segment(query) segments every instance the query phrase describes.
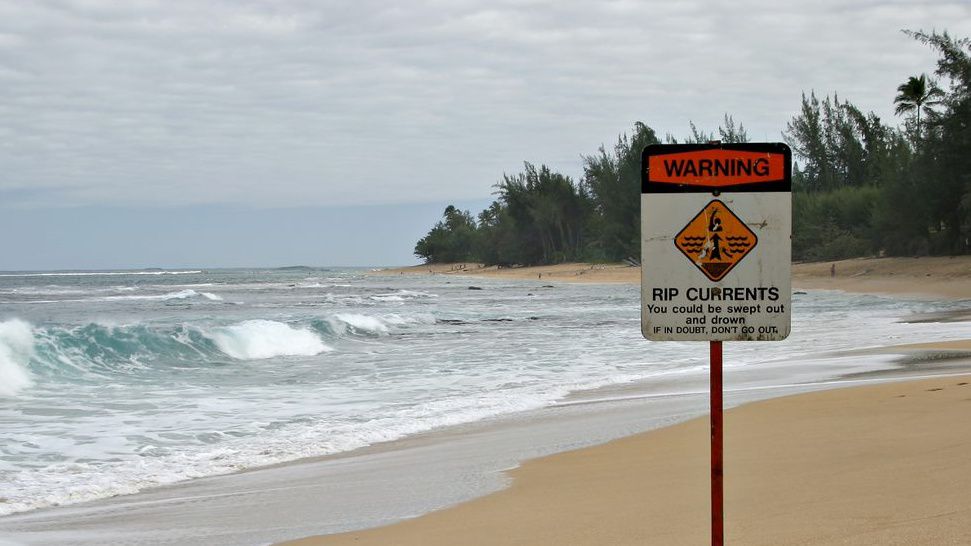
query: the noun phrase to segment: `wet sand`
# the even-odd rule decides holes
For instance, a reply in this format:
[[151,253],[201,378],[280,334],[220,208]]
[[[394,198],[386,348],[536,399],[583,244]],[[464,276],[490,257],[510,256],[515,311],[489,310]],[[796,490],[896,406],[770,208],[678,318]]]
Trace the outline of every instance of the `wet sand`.
[[[830,545],[971,544],[971,427],[965,426],[971,413],[971,376],[950,377],[832,390],[758,402],[733,409],[726,416],[726,543],[753,545],[821,544]],[[705,417],[675,426],[622,439],[601,446],[563,453],[527,462],[510,473],[514,484],[506,490],[448,509],[386,527],[292,542],[301,545],[433,545],[620,544],[696,545],[708,543],[708,423]]]

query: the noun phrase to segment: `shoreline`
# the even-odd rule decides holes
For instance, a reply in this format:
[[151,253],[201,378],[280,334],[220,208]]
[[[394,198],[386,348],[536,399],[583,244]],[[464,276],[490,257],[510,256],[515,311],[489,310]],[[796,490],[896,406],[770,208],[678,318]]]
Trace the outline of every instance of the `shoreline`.
[[[681,455],[695,459],[707,457],[707,445],[696,441],[706,433],[707,416],[687,422],[627,436],[607,443],[529,460],[507,473],[513,483],[506,489],[457,505],[385,526],[338,534],[317,536],[284,543],[302,546],[354,544],[519,544],[542,543],[598,544],[639,544],[661,539],[666,544],[703,544],[707,539],[707,481],[693,475],[690,489],[676,479],[662,487],[656,482],[685,471]],[[830,276],[832,263],[794,265],[793,288],[832,290],[923,298],[960,300],[971,297],[971,259],[926,259],[918,267],[901,259],[847,260],[835,263],[837,275]],[[840,428],[850,405],[856,409],[851,419],[863,419],[876,408],[853,405],[860,394],[899,392],[897,399],[916,395],[917,391],[943,392],[942,381],[966,388],[971,376],[946,376],[900,380],[884,385],[847,386],[753,402],[727,410],[727,425],[746,418],[760,423],[775,416],[798,414],[815,434],[782,442],[793,453],[804,453],[814,445],[847,444],[847,436],[826,436],[828,430]],[[859,536],[863,543],[882,544],[891,536],[886,527],[901,528],[895,521],[905,509],[922,510],[932,499],[925,493],[909,504],[902,502],[892,509],[882,506],[887,527],[860,525],[851,515],[840,528],[821,538],[815,525],[793,525],[791,514],[775,506],[774,539],[766,539],[765,515],[752,507],[753,499],[738,500],[736,490],[727,490],[728,539],[749,544],[775,544],[802,539],[813,543],[844,544],[846,535]],[[567,264],[502,270],[467,263],[383,270],[374,274],[447,275],[472,279],[480,277],[560,282],[639,284],[641,268],[622,265]],[[952,359],[966,363],[971,351],[971,338],[933,343],[911,343],[860,350],[860,354],[897,354],[901,361]],[[866,494],[865,487],[875,482],[834,484],[826,473],[802,476],[800,488],[813,488],[814,502],[830,518],[838,515],[832,504],[847,504],[820,493],[828,487],[843,486],[845,495]],[[971,539],[971,519],[952,515],[933,531],[912,523],[906,530],[923,539],[936,533],[940,540]],[[691,490],[692,503],[678,499],[676,511],[666,509],[672,502],[639,499],[633,490],[619,495],[633,480],[647,490]],[[606,475],[600,467],[639,463],[632,452],[641,450],[652,474],[647,483],[625,471]],[[764,465],[738,470],[739,482],[747,475],[755,488],[770,489],[760,497],[777,498],[784,487],[774,491],[766,484],[780,482],[761,475]],[[889,482],[900,477],[899,461],[889,454],[884,460],[883,479]],[[770,452],[774,445],[767,445],[764,428],[744,431],[761,445],[745,453]],[[969,481],[946,491],[952,503],[958,497],[967,506]],[[686,436],[694,436],[695,447],[672,456],[671,444],[683,445]],[[833,408],[828,421],[811,420],[823,402]],[[937,431],[934,440],[952,441],[930,422],[920,421],[918,428]],[[922,268],[946,260],[949,270],[926,273]],[[913,498],[918,484],[906,483],[900,496]],[[593,489],[602,495],[597,507],[584,499]],[[773,476],[792,477],[799,469],[782,467]],[[652,460],[650,449],[658,443],[669,450]],[[830,467],[847,459],[828,453]],[[875,509],[862,508],[860,519],[871,518]],[[971,433],[960,437],[961,444],[971,448]],[[862,468],[873,463],[872,458],[853,461]],[[952,417],[961,401],[948,400]],[[955,313],[951,320],[967,321],[967,313]],[[854,445],[859,450],[874,449],[874,443]],[[952,472],[968,474],[971,462]],[[697,460],[696,470],[707,470],[704,461]],[[777,420],[777,430],[792,430]],[[737,436],[728,445],[740,449]],[[933,455],[929,447],[922,455],[925,460]],[[634,513],[624,503],[637,505]],[[873,435],[868,441],[887,440]],[[605,496],[615,499],[603,506]],[[946,464],[961,466],[951,458]]]
[[[61,544],[68,538],[75,544],[124,544],[140,533],[155,540],[192,544],[287,544],[301,536],[315,540],[346,532],[363,532],[456,507],[505,491],[511,483],[510,470],[560,454],[596,449],[630,438],[651,434],[693,419],[703,419],[707,409],[707,382],[698,382],[686,391],[669,392],[672,383],[634,394],[617,392],[610,386],[577,392],[554,406],[442,428],[348,452],[303,459],[147,489],[138,493],[0,517],[0,536],[19,544]],[[865,376],[810,383],[738,388],[726,384],[725,410],[800,393],[851,390],[861,386],[950,378],[971,374],[971,357],[953,361],[947,369],[884,369]],[[367,521],[373,511],[396,506],[385,492],[406,490],[411,495],[427,496],[425,507],[359,525],[357,531],[289,533],[274,539],[256,539],[263,530],[317,528],[336,512],[355,513]],[[482,483],[477,493],[455,497],[448,484],[469,480],[471,469]],[[470,460],[497,449],[506,454],[492,461],[490,470]],[[937,342],[910,349],[934,362]],[[971,339],[956,349],[949,346],[949,351],[971,354]],[[352,484],[377,484],[370,492]],[[900,350],[888,346],[886,354],[902,355]],[[417,465],[416,472],[402,472],[405,466]],[[621,384],[613,386],[630,389],[637,385]]]
[[[726,413],[726,542],[745,544],[959,544],[971,540],[971,460],[963,455],[971,448],[971,430],[961,426],[971,394],[971,375],[962,375],[819,391],[770,399],[735,407]],[[284,543],[296,546],[326,545],[413,544],[704,544],[708,534],[707,416],[673,426],[616,440],[610,443],[531,460],[509,472],[514,482],[509,488],[469,502],[384,527]]]
[[[950,257],[894,258],[859,258],[835,261],[793,264],[792,284],[794,289],[813,289],[937,299],[971,299],[971,256]],[[623,284],[640,284],[640,267],[614,263],[603,264],[573,263],[538,266],[503,268],[472,263],[429,264],[385,269],[371,272],[372,275],[445,275],[469,279],[482,278],[528,280],[548,282]],[[831,266],[835,266],[835,275],[831,276]]]
[[[69,536],[74,544],[122,544],[138,534],[188,544],[277,543],[299,537],[330,537],[357,527],[360,533],[442,510],[446,511],[506,490],[511,482],[510,469],[561,454],[606,446],[625,439],[652,433],[694,418],[703,418],[707,410],[707,382],[675,380],[662,384],[620,384],[575,392],[553,406],[442,428],[348,452],[304,459],[147,489],[136,494],[32,511],[0,518],[0,536],[27,544],[60,544]],[[971,373],[971,339],[956,345],[949,341],[868,349],[874,354],[907,355],[934,365],[929,368],[908,365],[809,383],[777,383],[779,377],[767,376],[768,385],[740,387],[745,370],[734,371],[725,391],[725,409],[805,392],[854,389],[858,386],[935,378],[943,379]],[[322,531],[321,523],[340,513],[361,517],[361,524]],[[389,491],[408,491],[408,496],[425,497],[419,508],[398,505]],[[475,475],[479,489],[458,494],[451,484],[467,481]],[[373,513],[404,508],[403,512],[373,520]],[[942,367],[936,364],[942,350],[955,357]],[[272,538],[275,529],[288,529],[292,532]],[[213,529],[226,534],[208,535]],[[268,538],[257,539],[265,529]]]
[[[673,394],[643,393],[628,397],[620,396],[612,387],[595,389],[570,398],[557,407],[442,429],[371,447],[321,458],[304,459],[283,463],[273,468],[253,469],[239,473],[191,481],[129,496],[53,509],[24,519],[49,519],[54,526],[64,519],[64,514],[71,514],[76,523],[78,514],[85,518],[91,514],[127,514],[120,518],[127,526],[146,525],[149,518],[157,522],[169,522],[168,518],[160,518],[158,512],[142,512],[138,506],[131,510],[131,504],[146,507],[154,504],[181,503],[184,509],[198,506],[196,499],[208,499],[215,496],[240,497],[244,499],[266,489],[293,490],[283,501],[290,504],[302,505],[315,497],[296,492],[312,486],[322,491],[332,487],[323,476],[346,469],[359,467],[363,460],[368,464],[380,460],[394,468],[418,452],[426,453],[434,447],[430,444],[481,442],[484,435],[505,434],[514,429],[512,436],[525,435],[529,437],[517,451],[507,458],[508,464],[494,468],[486,479],[489,483],[470,498],[479,498],[508,485],[508,478],[503,471],[524,461],[534,461],[551,453],[564,453],[583,445],[607,445],[619,438],[629,437],[639,429],[655,429],[683,419],[687,416],[703,414],[705,410],[705,386],[699,382],[695,392],[679,391]],[[745,392],[726,393],[726,406],[769,397],[785,396],[794,392],[855,384],[887,381],[879,376],[863,376],[857,379],[813,385],[778,384],[779,376],[766,376],[766,383],[776,382],[774,386],[752,388]],[[902,355],[912,353],[917,360],[943,353],[959,356],[971,348],[971,341],[952,342],[943,341],[929,344],[917,344],[865,349],[877,354]],[[545,425],[529,421],[557,419],[558,423],[552,429],[574,427],[579,423],[589,436],[564,434],[559,444],[547,443],[539,450],[534,449],[540,442],[534,438]],[[646,426],[643,416],[634,415],[656,407],[654,402],[664,399],[665,403],[673,398],[685,400],[676,404],[662,419]],[[619,418],[628,431],[605,436],[596,421],[582,416],[590,408],[603,415],[610,415],[614,430],[618,430],[614,420]],[[425,513],[449,506],[460,506],[471,497],[450,497],[446,493],[418,510]],[[437,465],[451,465],[453,460],[470,454],[446,449],[439,450]],[[432,494],[431,486],[427,483],[391,481],[388,487],[399,490],[403,488],[426,487],[421,494]],[[887,370],[899,379],[905,374],[918,375],[901,365],[900,369]],[[971,364],[964,363],[936,373],[954,374],[954,369],[968,371]],[[377,499],[360,499],[362,513]],[[379,465],[370,472],[360,474],[363,480],[372,479],[375,469],[385,469]],[[578,407],[571,417],[562,416],[570,407]],[[412,517],[415,512],[394,516],[391,520]],[[677,380],[667,384],[680,390],[684,385]],[[372,527],[382,523],[372,520],[360,527]],[[468,479],[468,475],[458,473],[450,478]],[[264,520],[264,526],[280,525],[272,520]],[[204,513],[221,514],[210,506]],[[427,470],[437,473],[441,469],[432,465]],[[307,506],[296,511],[307,513]],[[319,483],[303,484],[307,479]],[[169,515],[178,516],[177,512],[168,511]],[[382,476],[391,480],[386,471]],[[293,524],[292,529],[304,528]],[[293,511],[292,507],[278,509]],[[307,523],[313,523],[307,518],[302,519]]]

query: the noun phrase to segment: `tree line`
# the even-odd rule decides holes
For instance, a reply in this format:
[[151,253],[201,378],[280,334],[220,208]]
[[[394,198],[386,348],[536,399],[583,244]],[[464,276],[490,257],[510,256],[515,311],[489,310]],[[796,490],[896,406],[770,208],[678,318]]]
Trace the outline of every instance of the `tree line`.
[[[971,254],[971,38],[956,39],[945,33],[906,32],[911,37],[939,53],[934,79],[924,74],[909,77],[899,85],[894,103],[903,124],[894,126],[834,94],[820,98],[813,92],[801,97],[801,109],[787,124],[782,136],[793,150],[793,259],[798,260],[824,260],[873,255]],[[638,121],[630,134],[622,134],[612,147],[601,146],[596,153],[582,157],[583,173],[577,180],[542,165],[525,164],[521,173],[504,175],[495,186],[496,199],[476,216],[449,205],[440,221],[416,244],[415,255],[430,263],[470,261],[502,265],[532,265],[576,261],[602,262],[640,259],[640,155],[646,145],[662,143],[749,142],[744,126],[727,114],[716,132],[707,133],[691,123],[689,136],[680,140],[667,133],[662,140],[654,129]]]

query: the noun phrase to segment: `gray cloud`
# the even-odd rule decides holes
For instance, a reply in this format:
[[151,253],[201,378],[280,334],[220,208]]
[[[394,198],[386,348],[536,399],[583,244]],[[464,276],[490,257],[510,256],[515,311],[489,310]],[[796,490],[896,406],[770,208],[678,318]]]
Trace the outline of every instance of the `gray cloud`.
[[711,129],[726,111],[745,123],[754,138],[776,140],[804,91],[835,92],[890,119],[895,87],[909,75],[933,69],[934,53],[898,32],[901,28],[946,29],[957,35],[971,35],[971,5],[967,2],[733,2],[426,1],[389,3],[372,1],[143,1],[69,0],[26,2],[0,1],[0,190],[47,204],[176,205],[222,203],[256,206],[324,206],[482,198],[503,171],[517,170],[524,159],[545,162],[576,176],[581,159],[640,119],[661,131],[683,134],[689,120]]

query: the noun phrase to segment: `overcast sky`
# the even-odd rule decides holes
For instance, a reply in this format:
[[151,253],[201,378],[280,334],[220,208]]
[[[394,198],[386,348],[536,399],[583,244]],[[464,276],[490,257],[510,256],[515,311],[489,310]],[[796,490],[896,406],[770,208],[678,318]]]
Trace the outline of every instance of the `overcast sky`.
[[[476,206],[485,203],[502,172],[517,172],[524,160],[548,164],[576,178],[581,159],[640,119],[663,134],[685,135],[689,120],[711,131],[726,111],[744,124],[753,140],[776,141],[804,91],[833,92],[891,121],[895,88],[910,75],[934,71],[935,52],[902,34],[899,29],[947,30],[958,36],[971,36],[971,1],[819,1],[810,2],[588,1],[266,1],[0,0],[0,228],[20,241],[0,251],[0,269],[182,265],[277,265],[280,260],[324,265],[410,262],[414,240],[450,201]],[[272,248],[238,244],[239,222],[293,241],[307,251],[279,257]],[[292,207],[319,220],[305,233],[280,227]],[[156,255],[134,259],[139,234],[161,245]],[[49,234],[60,230],[89,241],[87,254]],[[204,246],[174,223],[213,233]],[[367,233],[355,239],[346,233],[349,212]],[[112,239],[111,230],[127,231],[126,239]],[[227,228],[226,211],[238,223]],[[372,244],[373,258],[361,253]]]

